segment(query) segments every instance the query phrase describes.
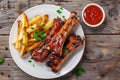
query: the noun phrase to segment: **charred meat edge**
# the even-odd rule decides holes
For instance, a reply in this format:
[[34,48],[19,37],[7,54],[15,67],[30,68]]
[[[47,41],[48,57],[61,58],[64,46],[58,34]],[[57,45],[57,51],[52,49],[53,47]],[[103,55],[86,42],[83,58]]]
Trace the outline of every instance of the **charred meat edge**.
[[[45,60],[50,53],[54,53],[62,55],[62,51],[64,43],[69,33],[78,22],[78,19],[74,16],[76,16],[76,13],[72,12],[70,16],[70,17],[62,27],[58,33],[51,39],[50,43],[48,43],[48,44],[43,46],[40,52],[36,54],[39,54],[39,61],[42,62]],[[45,51],[48,50],[48,52]]]
[[[70,35],[66,41],[66,44],[64,45],[63,55],[61,56],[57,54],[51,54],[47,59],[46,65],[50,67],[51,67],[53,72],[58,72],[67,61],[74,53],[73,52],[84,44],[84,37],[81,37],[74,34]],[[64,52],[65,49],[68,49],[69,50],[67,54]]]
[[[41,49],[45,46],[43,45],[47,45],[51,40],[53,36],[54,38],[54,36],[58,31],[59,33],[60,28],[63,26],[64,22],[65,21],[63,21],[59,18],[55,18],[54,21],[54,25],[50,31],[48,35],[38,48],[31,52],[31,56],[33,60],[34,59],[36,61],[42,62],[42,59],[40,59],[44,56],[40,55],[40,51],[44,49]],[[47,49],[43,51],[48,52],[49,52]]]

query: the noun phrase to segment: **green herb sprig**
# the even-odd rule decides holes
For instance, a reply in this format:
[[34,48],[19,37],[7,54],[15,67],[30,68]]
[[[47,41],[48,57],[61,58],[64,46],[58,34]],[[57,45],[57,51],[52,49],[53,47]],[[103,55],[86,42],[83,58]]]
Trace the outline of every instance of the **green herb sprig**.
[[31,27],[32,30],[34,30],[34,27]]
[[66,48],[64,51],[65,54],[68,54],[69,53],[69,49]]
[[56,12],[59,14],[63,13],[62,12],[59,8]]
[[0,58],[0,64],[4,62],[4,58]]
[[43,24],[40,26],[45,27],[46,24]]
[[23,53],[25,54],[29,53],[27,52],[27,51]]
[[27,43],[22,43],[23,46],[27,45],[25,44]]
[[34,67],[35,67],[34,63],[33,66]]
[[34,34],[34,38],[37,40],[44,40],[44,39],[47,35],[42,28],[40,31],[36,31],[35,29]]
[[75,70],[75,74],[78,76],[79,76],[86,71],[84,70],[86,69],[79,67]]
[[33,67],[35,67],[35,64],[32,63],[33,62],[30,58],[28,61],[30,64],[31,62]]
[[60,14],[64,13],[63,12],[63,7],[61,7],[55,11],[60,15],[61,15],[62,18],[65,19],[65,16]]
[[33,62],[31,61],[33,60],[28,60],[29,63]]

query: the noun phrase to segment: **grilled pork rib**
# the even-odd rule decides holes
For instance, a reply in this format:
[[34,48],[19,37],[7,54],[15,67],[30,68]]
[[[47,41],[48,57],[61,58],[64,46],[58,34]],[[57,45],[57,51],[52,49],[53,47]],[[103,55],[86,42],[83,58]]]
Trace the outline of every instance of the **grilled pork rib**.
[[68,35],[73,28],[78,22],[78,19],[76,17],[76,13],[74,12],[72,12],[69,19],[68,19],[64,25],[58,33],[53,37],[51,41],[48,45],[44,47],[46,49],[47,48],[53,51],[51,52],[53,53],[62,55],[62,51],[64,43]]
[[[69,18],[66,22],[62,27],[59,31],[58,29],[58,33],[57,33],[53,36],[49,38],[51,39],[47,41],[50,41],[46,43],[47,39],[46,38],[45,43],[42,44],[42,48],[41,45],[37,50],[33,51],[32,56],[33,59],[37,61],[42,62],[46,59],[49,54],[52,53],[57,54],[61,56],[62,54],[63,46],[66,39],[68,35],[73,28],[78,22],[78,18],[77,20],[76,15],[77,15],[76,12],[71,12],[71,14]],[[49,36],[50,35],[46,36],[49,37]]]
[[59,71],[64,64],[71,56],[76,49],[83,45],[83,41],[81,37],[74,34],[73,34],[71,35],[70,35],[68,39],[66,41],[64,46],[63,55],[62,56],[58,54],[50,54],[48,58],[47,59],[46,65],[52,68],[52,71],[56,72]]
[[[42,62],[43,60],[41,59],[43,59],[47,56],[45,54],[51,53],[50,52],[50,50],[44,49],[42,48],[49,43],[54,35],[57,34],[63,25],[65,23],[59,18],[55,18],[54,21],[54,25],[52,29],[51,30],[48,35],[39,47],[35,50],[31,52],[32,59],[36,60],[37,61]],[[42,51],[43,55],[41,53]],[[45,57],[44,58],[44,56],[45,56]]]

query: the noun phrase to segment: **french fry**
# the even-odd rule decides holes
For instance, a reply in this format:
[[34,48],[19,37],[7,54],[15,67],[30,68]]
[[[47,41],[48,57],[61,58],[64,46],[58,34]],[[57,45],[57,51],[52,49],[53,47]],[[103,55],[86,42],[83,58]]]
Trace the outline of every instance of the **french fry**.
[[15,48],[20,51],[22,46],[21,43],[22,45],[22,40],[17,40],[16,43]]
[[44,15],[42,19],[41,26],[45,25],[48,21],[49,16],[47,14],[45,15]]
[[28,43],[28,47],[32,45],[37,42],[39,41],[29,41]]
[[27,15],[24,13],[22,14],[23,22],[24,27],[29,28],[29,25]]
[[43,27],[45,31],[48,31],[53,25],[53,20],[51,20],[44,26],[46,27]]
[[41,29],[44,29],[45,32],[48,33],[49,29],[52,27],[54,22],[53,23],[53,19],[49,21],[48,20],[49,16],[47,14],[43,16],[39,15],[38,15],[29,21],[28,20],[27,16],[24,12],[22,15],[22,21],[19,20],[18,23],[17,37],[15,42],[11,43],[15,46],[16,49],[20,51],[20,56],[23,57],[27,51],[29,51],[33,50],[38,47],[41,43],[43,41],[39,41],[34,38],[34,32],[35,30],[38,31]]
[[22,28],[22,23],[19,19],[18,23],[18,27],[17,34],[17,38],[15,44],[16,42],[15,47],[18,51],[19,49],[20,51],[21,45],[21,40],[18,39],[19,36]]
[[37,31],[41,29],[42,29],[42,25],[41,27],[40,25],[36,27],[35,30],[37,30]]
[[[29,27],[28,20],[28,19],[25,13],[22,14],[23,23],[22,28],[26,27],[27,29]],[[21,40],[22,40],[23,36],[23,33],[21,29],[18,39]]]
[[36,48],[40,45],[41,41],[37,42],[27,48],[27,51],[30,51]]
[[30,33],[32,34],[28,34],[30,35],[30,39],[34,39],[34,32]]
[[16,41],[15,41],[11,43],[14,45],[16,45]]
[[26,27],[24,27],[23,30],[23,38],[22,43],[22,47],[20,55],[21,57],[24,56],[26,51],[27,51],[28,43],[28,35],[26,29]]
[[29,27],[27,30],[27,31],[29,34],[35,30],[38,25],[37,24],[33,24],[35,25]]
[[18,31],[18,37],[22,29],[22,24],[23,26],[22,21],[18,20],[18,28],[17,33]]
[[42,26],[35,24],[34,25],[28,28],[27,31],[30,35],[32,32],[33,34],[34,30],[38,30],[42,29]]
[[23,36],[23,32],[22,29],[24,26],[23,24],[20,32],[20,33],[18,37],[18,40],[22,40]]
[[38,23],[38,22],[42,21],[42,16],[38,15],[37,16],[33,18],[33,19],[29,21],[29,25],[31,26]]
[[36,39],[33,38],[28,40],[30,41],[28,42],[37,41]]

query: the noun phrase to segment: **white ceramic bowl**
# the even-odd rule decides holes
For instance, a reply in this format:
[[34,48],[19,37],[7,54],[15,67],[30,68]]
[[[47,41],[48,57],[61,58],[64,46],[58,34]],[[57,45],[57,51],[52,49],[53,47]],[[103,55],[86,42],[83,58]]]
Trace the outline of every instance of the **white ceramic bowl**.
[[[82,13],[82,18],[85,24],[90,27],[97,27],[101,25],[105,19],[105,13],[102,7],[99,5],[95,3],[90,3],[88,4],[83,8]],[[84,12],[86,9],[87,8],[92,5],[96,6],[100,8],[103,14],[103,18],[102,19],[98,24],[92,25],[85,21],[84,16]]]

